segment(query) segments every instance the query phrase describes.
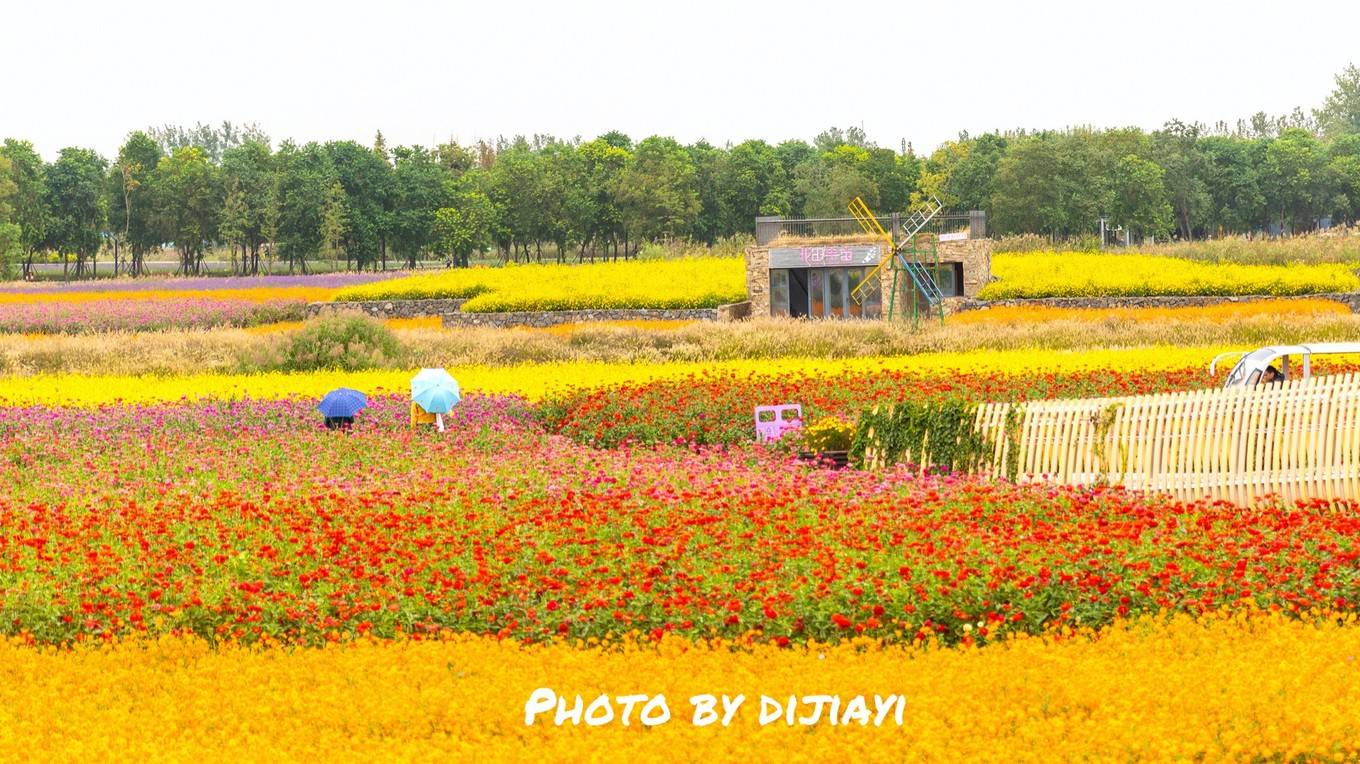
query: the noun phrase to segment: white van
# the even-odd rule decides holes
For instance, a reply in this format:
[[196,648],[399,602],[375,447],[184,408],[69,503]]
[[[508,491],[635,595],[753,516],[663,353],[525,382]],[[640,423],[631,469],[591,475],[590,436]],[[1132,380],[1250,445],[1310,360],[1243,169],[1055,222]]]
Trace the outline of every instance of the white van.
[[[1246,353],[1239,351],[1220,354],[1211,361],[1209,372],[1212,377],[1220,360],[1233,354],[1243,356],[1232,369],[1224,384],[1224,388],[1243,387],[1252,387],[1262,384],[1293,379],[1308,379],[1311,373],[1311,359],[1313,355],[1344,354],[1360,354],[1360,342],[1333,342],[1304,345],[1270,346]],[[1268,371],[1271,367],[1279,373],[1278,379],[1272,379]],[[1290,363],[1294,359],[1299,359],[1297,366]]]

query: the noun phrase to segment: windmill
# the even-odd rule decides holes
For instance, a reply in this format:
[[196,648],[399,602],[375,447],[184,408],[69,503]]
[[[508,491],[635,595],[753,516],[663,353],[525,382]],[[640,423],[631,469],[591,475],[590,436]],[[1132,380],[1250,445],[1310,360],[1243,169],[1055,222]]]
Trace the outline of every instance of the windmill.
[[[866,234],[883,240],[888,248],[886,256],[880,258],[879,264],[857,285],[851,291],[851,298],[860,304],[871,289],[881,289],[884,268],[891,269],[892,285],[887,319],[893,319],[900,279],[907,278],[914,287],[917,299],[912,300],[911,311],[913,323],[921,316],[920,303],[924,302],[926,312],[937,313],[943,321],[943,295],[934,277],[932,265],[939,265],[934,236],[925,236],[925,245],[920,243],[920,233],[943,209],[938,199],[932,196],[926,202],[924,206],[901,223],[901,239],[896,241],[882,226],[860,197],[856,197],[849,205],[849,210]],[[929,264],[925,261],[928,255],[934,262]]]

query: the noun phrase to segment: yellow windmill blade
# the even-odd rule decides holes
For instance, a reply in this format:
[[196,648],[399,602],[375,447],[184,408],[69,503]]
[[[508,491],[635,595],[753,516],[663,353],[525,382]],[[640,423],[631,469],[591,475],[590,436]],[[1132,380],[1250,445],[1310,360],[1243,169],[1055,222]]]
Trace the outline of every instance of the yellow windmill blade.
[[883,239],[887,246],[886,254],[880,258],[879,264],[869,273],[850,291],[851,298],[858,304],[863,302],[865,288],[871,281],[876,282],[881,270],[890,265],[896,246],[890,234],[886,232],[861,198],[857,196],[849,204],[849,210],[866,234]]

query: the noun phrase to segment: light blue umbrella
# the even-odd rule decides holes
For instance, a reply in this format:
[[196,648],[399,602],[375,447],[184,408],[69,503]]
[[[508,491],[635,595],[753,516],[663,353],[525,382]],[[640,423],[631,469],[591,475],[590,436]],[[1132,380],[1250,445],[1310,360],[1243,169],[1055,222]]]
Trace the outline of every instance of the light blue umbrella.
[[441,369],[422,369],[411,381],[412,400],[429,413],[443,414],[449,412],[461,399],[461,392],[457,381],[445,370]]

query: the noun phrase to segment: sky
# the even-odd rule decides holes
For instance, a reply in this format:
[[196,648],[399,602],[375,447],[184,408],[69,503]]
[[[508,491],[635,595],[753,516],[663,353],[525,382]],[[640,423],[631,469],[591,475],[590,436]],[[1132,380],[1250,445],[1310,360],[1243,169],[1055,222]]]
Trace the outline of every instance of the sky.
[[965,131],[1076,126],[1157,128],[1170,118],[1208,123],[1318,106],[1333,87],[1333,77],[1352,61],[1360,66],[1360,2],[1218,0],[898,2],[643,2],[492,2],[235,0],[208,4],[189,0],[15,2],[0,15],[6,74],[0,80],[0,136],[29,139],[49,161],[61,147],[81,144],[111,157],[131,130],[168,124],[256,123],[275,139],[371,141],[380,129],[390,146],[538,134],[589,139],[609,130],[672,136],[683,142],[810,139],[829,126],[861,126],[878,145],[896,148],[906,139],[921,154]]

